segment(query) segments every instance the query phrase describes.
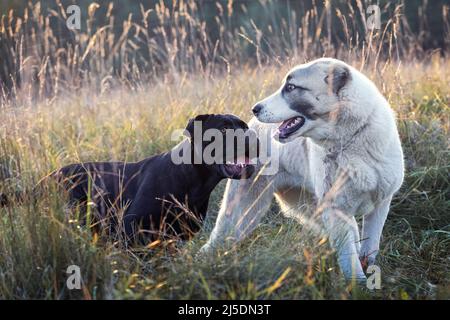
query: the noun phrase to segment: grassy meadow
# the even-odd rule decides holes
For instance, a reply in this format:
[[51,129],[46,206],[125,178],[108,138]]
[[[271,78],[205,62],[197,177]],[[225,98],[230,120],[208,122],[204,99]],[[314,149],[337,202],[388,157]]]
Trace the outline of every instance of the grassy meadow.
[[[450,299],[450,293],[450,59],[442,52],[418,52],[402,47],[406,57],[395,57],[396,46],[389,42],[389,28],[385,39],[374,36],[372,48],[350,48],[344,54],[335,47],[319,53],[317,48],[282,60],[271,58],[266,61],[233,62],[223,55],[223,68],[206,68],[193,72],[194,67],[180,70],[175,64],[171,70],[146,77],[140,73],[134,87],[110,77],[94,86],[89,82],[82,86],[83,80],[96,82],[94,77],[81,78],[73,74],[68,61],[43,69],[47,74],[15,89],[16,97],[4,95],[0,109],[0,192],[25,194],[25,200],[0,209],[0,299]],[[208,259],[200,260],[195,256],[212,229],[223,192],[224,182],[217,187],[211,199],[207,220],[202,232],[189,243],[163,242],[126,250],[118,243],[92,232],[72,219],[64,209],[64,196],[50,185],[38,196],[29,196],[34,185],[54,169],[73,162],[119,160],[135,161],[169,149],[178,142],[170,140],[173,130],[184,128],[189,118],[201,113],[233,113],[249,121],[252,105],[278,88],[287,70],[294,65],[322,55],[336,56],[359,68],[376,83],[395,110],[405,155],[406,177],[400,192],[396,195],[384,230],[378,262],[382,272],[382,289],[373,291],[353,286],[345,282],[326,238],[320,238],[295,221],[282,217],[275,202],[263,222],[250,237],[237,246]],[[82,290],[69,290],[66,285],[68,265],[80,265],[82,276]],[[90,43],[89,33],[79,33],[86,46]],[[88,58],[90,63],[103,61],[100,55]],[[34,85],[38,85],[38,97],[32,94]],[[93,43],[90,50],[101,50]],[[53,80],[56,74],[65,80]],[[82,84],[72,90],[75,83]],[[49,50],[48,55],[58,55]]]

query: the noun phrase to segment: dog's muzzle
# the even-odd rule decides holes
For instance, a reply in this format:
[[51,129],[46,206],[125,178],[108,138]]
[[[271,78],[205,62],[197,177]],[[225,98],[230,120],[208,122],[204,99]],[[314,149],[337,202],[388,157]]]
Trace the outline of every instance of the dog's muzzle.
[[248,178],[253,174],[255,170],[255,166],[254,165],[250,163],[250,159],[246,157],[243,159],[239,159],[234,163],[227,163],[223,165],[223,169],[228,178],[235,179],[243,179]]

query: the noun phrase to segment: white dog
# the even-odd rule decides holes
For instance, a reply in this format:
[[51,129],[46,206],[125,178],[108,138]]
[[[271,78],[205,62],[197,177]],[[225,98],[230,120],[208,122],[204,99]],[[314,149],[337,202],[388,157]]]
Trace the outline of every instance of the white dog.
[[[241,240],[255,228],[275,196],[285,214],[292,216],[304,210],[305,204],[312,203],[315,208],[314,213],[320,215],[331,244],[337,251],[340,268],[347,279],[366,280],[361,260],[373,264],[379,249],[380,238],[393,195],[401,186],[404,174],[403,154],[393,113],[388,103],[372,82],[360,72],[339,60],[323,58],[296,67],[289,72],[282,87],[276,92],[254,106],[253,111],[257,119],[252,119],[249,126],[257,131],[259,137],[275,132],[270,151],[272,155],[278,155],[279,169],[275,175],[264,175],[264,171],[248,180],[233,180],[228,182],[223,201],[216,223],[209,240],[200,251],[204,253],[224,244],[225,240],[234,243]],[[355,215],[364,215],[361,241]]]

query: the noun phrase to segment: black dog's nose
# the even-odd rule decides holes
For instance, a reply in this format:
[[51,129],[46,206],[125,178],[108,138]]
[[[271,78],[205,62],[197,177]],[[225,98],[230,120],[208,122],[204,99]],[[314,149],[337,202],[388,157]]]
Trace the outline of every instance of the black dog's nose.
[[252,109],[252,111],[254,115],[258,115],[258,114],[261,110],[263,108],[261,104],[259,104],[255,105]]

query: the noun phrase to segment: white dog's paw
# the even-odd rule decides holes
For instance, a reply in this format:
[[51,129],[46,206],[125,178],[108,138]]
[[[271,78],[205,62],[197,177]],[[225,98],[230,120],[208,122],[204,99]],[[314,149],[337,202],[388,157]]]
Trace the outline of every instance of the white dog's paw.
[[354,283],[361,286],[365,286],[367,282],[367,278],[365,274],[364,273],[360,273],[354,274],[356,273],[350,273],[342,272],[344,273],[344,277],[346,280],[347,281],[351,283]]
[[203,260],[204,259],[208,256],[210,256],[213,251],[213,247],[210,244],[206,243],[208,244],[203,245],[197,253],[196,255],[195,255],[197,259]]
[[356,284],[360,286],[366,286],[367,284],[367,279],[365,275],[359,275],[346,279],[350,282]]
[[359,259],[349,259],[348,256],[343,256],[345,257],[340,257],[338,260],[340,268],[345,277],[347,281],[354,282],[364,284],[366,283],[367,279]]

